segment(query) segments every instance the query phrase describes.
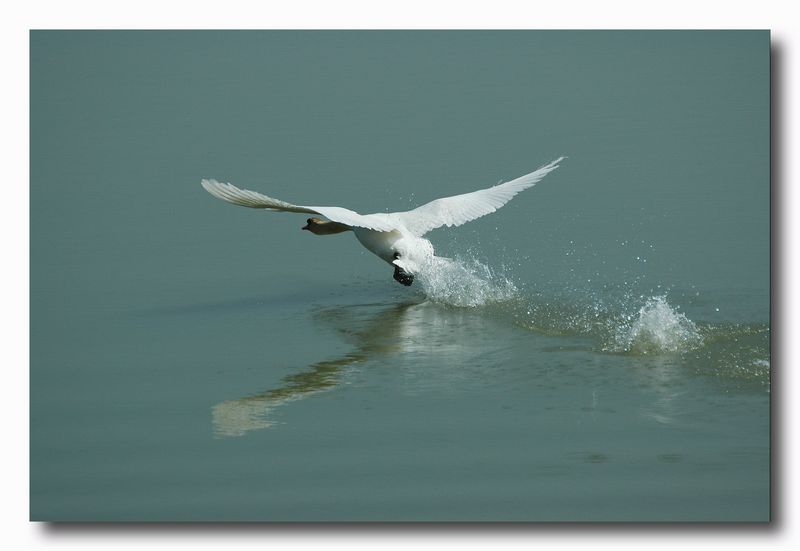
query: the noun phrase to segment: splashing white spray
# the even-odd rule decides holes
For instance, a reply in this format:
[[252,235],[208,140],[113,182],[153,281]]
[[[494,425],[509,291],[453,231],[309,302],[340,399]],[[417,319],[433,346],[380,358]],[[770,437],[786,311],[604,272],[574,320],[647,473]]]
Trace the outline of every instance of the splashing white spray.
[[476,307],[508,300],[517,296],[518,291],[515,285],[507,279],[494,273],[489,267],[476,260],[462,261],[439,257],[432,257],[415,277],[426,297],[432,301],[458,307]]
[[639,310],[638,315],[631,317],[632,322],[618,326],[612,340],[605,349],[609,351],[642,354],[676,353],[701,346],[703,340],[695,324],[682,313],[678,312],[671,307],[664,296],[657,296],[649,299]]

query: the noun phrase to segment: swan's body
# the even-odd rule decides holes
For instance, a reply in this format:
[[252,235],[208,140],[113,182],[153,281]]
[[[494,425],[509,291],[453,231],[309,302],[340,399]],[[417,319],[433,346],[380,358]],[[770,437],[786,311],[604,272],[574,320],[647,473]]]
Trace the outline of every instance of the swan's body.
[[458,226],[495,211],[506,203],[518,193],[536,184],[547,174],[559,166],[562,157],[530,173],[493,187],[465,194],[434,200],[411,211],[362,215],[342,207],[299,206],[213,180],[202,180],[202,186],[212,195],[229,203],[253,208],[321,215],[329,219],[309,218],[304,229],[319,235],[329,235],[352,230],[360,243],[371,252],[395,267],[395,279],[406,285],[410,285],[414,276],[434,254],[432,243],[422,236],[436,228],[443,226]]
[[399,230],[394,230],[390,232],[381,232],[362,228],[354,227],[352,230],[358,240],[364,247],[377,256],[391,264],[395,260],[396,246],[397,242],[405,238]]

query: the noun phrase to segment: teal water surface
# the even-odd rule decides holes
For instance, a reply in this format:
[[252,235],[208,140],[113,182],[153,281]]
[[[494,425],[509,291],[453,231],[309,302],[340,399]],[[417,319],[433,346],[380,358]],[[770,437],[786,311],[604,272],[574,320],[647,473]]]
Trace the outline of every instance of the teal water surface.
[[[458,521],[767,521],[770,515],[769,32],[763,31],[699,32],[249,32],[31,32],[31,518],[35,520]],[[428,235],[439,254],[455,259],[447,268],[420,276],[410,289],[393,282],[391,269],[346,234],[320,238],[299,230],[306,216],[255,211],[221,203],[199,187],[201,178],[215,178],[295,203],[344,206],[363,213],[407,209],[435,198],[471,191],[522,175],[564,154],[562,166],[498,212],[459,228],[436,230]]]

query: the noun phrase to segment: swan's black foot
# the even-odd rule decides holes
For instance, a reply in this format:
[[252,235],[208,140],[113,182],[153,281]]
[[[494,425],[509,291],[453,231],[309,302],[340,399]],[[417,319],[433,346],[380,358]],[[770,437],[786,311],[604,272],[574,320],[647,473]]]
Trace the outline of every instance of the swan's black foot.
[[400,283],[406,286],[411,286],[414,280],[414,276],[404,271],[397,265],[394,272],[393,278]]

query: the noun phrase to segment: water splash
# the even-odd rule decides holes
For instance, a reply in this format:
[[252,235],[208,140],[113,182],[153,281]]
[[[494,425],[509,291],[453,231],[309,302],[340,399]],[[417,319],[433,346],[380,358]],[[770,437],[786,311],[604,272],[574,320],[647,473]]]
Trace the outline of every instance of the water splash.
[[510,300],[518,295],[518,290],[512,281],[495,272],[486,265],[475,259],[465,260],[452,259],[441,257],[432,257],[416,275],[416,280],[428,300],[447,305],[461,307],[477,307]]
[[637,277],[628,277],[617,282],[559,280],[522,283],[512,275],[519,258],[508,259],[496,270],[478,259],[477,251],[469,250],[466,255],[453,260],[437,256],[416,275],[415,287],[429,302],[449,307],[464,307],[479,310],[481,314],[501,319],[538,334],[581,338],[587,350],[636,358],[675,362],[689,371],[704,375],[739,381],[744,385],[755,383],[768,390],[770,375],[770,329],[768,323],[715,323],[693,320],[668,298],[694,304],[694,314],[702,316],[702,308],[691,302],[699,293],[676,290],[667,285],[654,285],[649,288]]
[[664,295],[653,296],[633,295],[628,292],[621,295],[600,297],[589,295],[589,300],[574,301],[577,293],[572,293],[569,300],[543,296],[536,293],[522,293],[510,279],[476,259],[451,259],[434,256],[415,277],[428,301],[458,307],[489,307],[494,314],[512,316],[517,324],[538,332],[553,334],[594,336],[599,339],[601,351],[637,355],[680,353],[702,346],[703,338],[694,322],[671,306]]
[[669,304],[665,296],[656,296],[648,299],[644,306],[640,308],[637,315],[632,317],[629,323],[622,323],[616,327],[612,338],[603,349],[607,351],[646,355],[651,354],[676,353],[691,350],[702,345],[703,339],[695,323],[688,319],[685,314],[678,312]]
[[703,335],[696,324],[669,304],[665,296],[649,296],[626,294],[622,296],[609,295],[602,298],[591,294],[581,299],[574,297],[557,297],[533,294],[526,298],[503,306],[513,318],[515,323],[532,331],[552,335],[593,337],[597,344],[595,349],[599,351],[630,355],[667,354],[686,352],[703,345]]

